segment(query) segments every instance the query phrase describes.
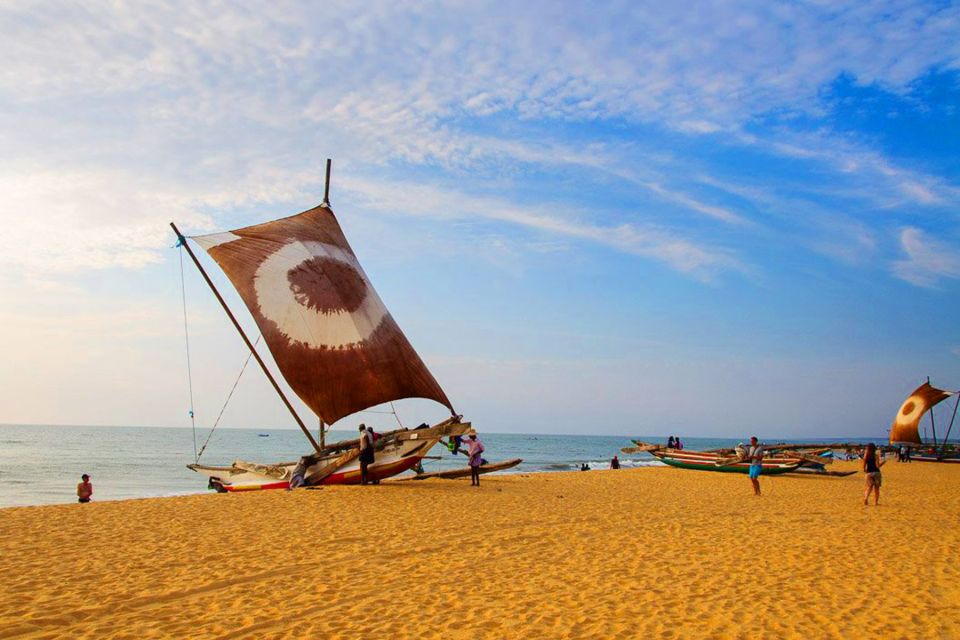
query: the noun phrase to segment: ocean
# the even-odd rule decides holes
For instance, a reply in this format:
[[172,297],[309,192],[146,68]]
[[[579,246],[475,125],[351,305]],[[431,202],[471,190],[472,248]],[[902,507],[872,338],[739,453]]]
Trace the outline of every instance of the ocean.
[[[0,507],[76,502],[75,489],[82,473],[91,475],[96,501],[168,496],[207,492],[206,478],[184,467],[194,461],[193,436],[190,428],[0,425]],[[524,463],[506,473],[549,472],[575,470],[586,462],[592,469],[607,468],[613,455],[620,455],[623,468],[662,466],[648,454],[627,456],[619,453],[620,448],[632,445],[630,437],[480,433],[488,461],[523,458]],[[310,449],[299,430],[256,430],[219,428],[214,434],[200,461],[211,465],[228,465],[235,459],[269,463],[296,459]],[[440,445],[430,452],[441,460],[424,460],[425,472],[438,471],[466,466],[465,456],[452,456]],[[737,439],[683,438],[686,449],[705,449],[735,446]],[[327,441],[355,438],[357,433],[331,431]],[[667,436],[633,436],[644,441],[664,442]],[[208,432],[198,429],[197,435],[201,445]]]

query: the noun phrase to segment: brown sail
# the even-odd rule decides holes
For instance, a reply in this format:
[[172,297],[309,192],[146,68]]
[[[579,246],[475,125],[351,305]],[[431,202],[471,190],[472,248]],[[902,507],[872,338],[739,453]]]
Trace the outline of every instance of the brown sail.
[[228,232],[192,237],[223,269],[251,312],[283,376],[297,394],[327,425],[365,408],[396,399],[415,397],[431,399],[453,409],[449,400],[387,310],[357,260],[330,208],[321,206],[290,217]]
[[920,386],[904,401],[895,418],[892,425],[889,439],[890,443],[909,443],[922,444],[918,428],[919,423],[923,415],[941,401],[953,394],[931,386],[928,381]]

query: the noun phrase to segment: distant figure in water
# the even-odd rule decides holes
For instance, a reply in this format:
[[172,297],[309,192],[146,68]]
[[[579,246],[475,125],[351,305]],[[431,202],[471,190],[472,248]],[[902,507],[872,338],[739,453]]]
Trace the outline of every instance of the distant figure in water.
[[765,453],[763,447],[759,444],[756,435],[750,438],[750,446],[748,452],[748,457],[750,461],[750,465],[748,474],[752,484],[756,496],[761,496],[759,477],[762,472],[762,463]]
[[611,461],[610,464],[610,469],[620,469],[620,463],[617,455],[615,455]]
[[866,484],[864,494],[863,503],[867,506],[870,493],[874,492],[874,505],[877,506],[879,501],[881,484],[882,480],[880,469],[885,462],[879,453],[874,443],[869,443],[866,448],[861,465],[865,475]]
[[483,463],[482,454],[485,449],[481,441],[477,439],[476,431],[472,430],[468,433],[468,437],[464,442],[467,448],[467,454],[469,457],[469,465],[471,473],[471,486],[480,486],[480,468]]
[[667,444],[667,448],[671,449],[675,448],[675,441],[673,436],[671,434],[668,439]]
[[374,462],[374,452],[372,439],[364,424],[360,424],[359,429],[360,436],[359,441],[360,451],[359,458],[361,474],[361,485],[368,485],[368,466]]
[[586,463],[582,463],[580,470],[583,471],[587,471],[591,470],[590,466]]
[[93,494],[93,487],[88,474],[82,474],[81,478],[82,482],[77,485],[77,494],[79,503],[89,503]]

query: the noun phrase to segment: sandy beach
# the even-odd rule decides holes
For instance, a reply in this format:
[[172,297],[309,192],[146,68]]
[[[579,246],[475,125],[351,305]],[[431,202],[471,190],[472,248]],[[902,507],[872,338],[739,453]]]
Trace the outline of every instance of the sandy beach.
[[861,506],[862,478],[763,477],[764,497],[753,497],[746,476],[662,468],[485,477],[479,490],[462,481],[393,482],[376,487],[344,487],[4,509],[0,513],[0,638],[28,638],[290,638],[713,637],[747,638],[960,637],[960,585],[959,470],[948,465],[887,463],[881,506]]

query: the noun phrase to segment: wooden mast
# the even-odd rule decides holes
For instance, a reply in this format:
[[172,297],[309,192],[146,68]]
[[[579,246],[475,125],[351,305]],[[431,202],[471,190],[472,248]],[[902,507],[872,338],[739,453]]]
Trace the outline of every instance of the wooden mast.
[[[929,414],[931,423],[933,439],[933,444],[935,448],[937,445],[937,438],[934,418],[933,407],[929,408]],[[930,385],[930,378],[928,375],[927,380],[927,384]]]
[[328,208],[330,207],[329,194],[330,180],[332,163],[332,159],[328,158],[326,161],[325,180],[324,197],[321,206]]
[[172,221],[170,225],[177,236],[180,244],[184,247],[240,335],[246,345],[279,396],[314,449],[320,454],[322,449],[299,416],[247,336],[232,312],[190,247],[185,236],[179,230]]
[[941,448],[941,456],[945,452],[950,433],[955,420],[957,415],[957,411],[960,406],[960,391],[957,394],[957,400],[948,428],[947,432],[943,440]]

